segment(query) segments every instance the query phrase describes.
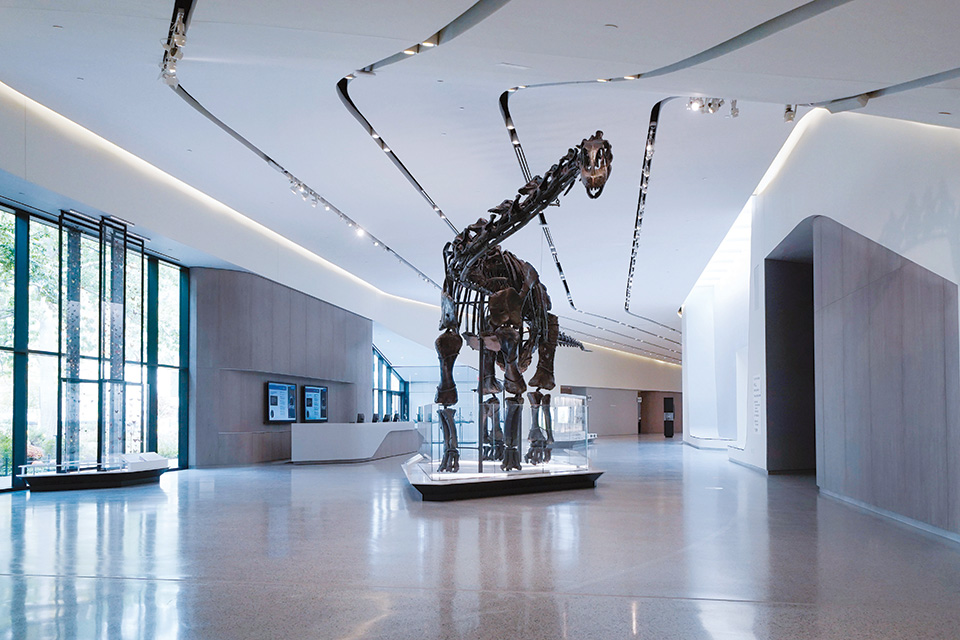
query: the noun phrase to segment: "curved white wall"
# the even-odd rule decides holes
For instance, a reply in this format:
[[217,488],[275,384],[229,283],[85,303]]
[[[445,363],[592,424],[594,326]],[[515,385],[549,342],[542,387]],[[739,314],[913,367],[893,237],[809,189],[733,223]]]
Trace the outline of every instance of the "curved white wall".
[[[816,109],[799,122],[797,135],[784,146],[793,150],[779,158],[754,197],[750,266],[751,278],[749,299],[756,303],[746,303],[748,322],[748,383],[756,377],[765,381],[763,260],[803,219],[816,215],[826,216],[955,283],[960,281],[960,156],[960,134],[959,130],[852,113],[832,114]],[[751,418],[739,434],[744,450],[730,449],[731,458],[766,469],[766,430],[765,403],[761,403],[759,431],[754,431]],[[718,376],[736,377],[735,360],[717,361]],[[685,391],[685,399],[697,392],[693,386]]]

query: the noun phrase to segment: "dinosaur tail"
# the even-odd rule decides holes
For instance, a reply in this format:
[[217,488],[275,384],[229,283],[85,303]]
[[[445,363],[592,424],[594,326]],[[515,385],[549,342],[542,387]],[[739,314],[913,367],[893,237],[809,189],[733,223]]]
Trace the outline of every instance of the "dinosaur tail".
[[578,348],[583,351],[589,352],[590,350],[586,349],[582,343],[578,340],[561,331],[558,337],[558,346]]

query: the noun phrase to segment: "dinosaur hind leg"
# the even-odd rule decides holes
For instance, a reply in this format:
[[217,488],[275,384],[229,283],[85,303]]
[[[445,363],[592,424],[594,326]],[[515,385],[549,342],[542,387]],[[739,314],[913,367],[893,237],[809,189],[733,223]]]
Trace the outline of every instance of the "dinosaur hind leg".
[[448,327],[437,339],[435,344],[440,364],[441,379],[436,392],[435,402],[442,404],[444,408],[439,411],[441,427],[444,443],[444,453],[437,471],[444,472],[455,472],[459,470],[459,451],[458,440],[454,418],[455,410],[448,407],[457,403],[458,397],[456,386],[453,376],[453,368],[457,357],[462,346],[463,341],[454,328]]
[[557,317],[553,314],[548,314],[548,326],[545,340],[539,347],[539,354],[536,372],[529,382],[529,386],[538,389],[552,390],[555,386],[554,367],[555,352],[558,344],[559,334],[559,325]]
[[521,470],[519,447],[523,402],[523,397],[509,397],[505,400],[506,408],[506,416],[504,428],[504,456],[501,465],[502,471]]

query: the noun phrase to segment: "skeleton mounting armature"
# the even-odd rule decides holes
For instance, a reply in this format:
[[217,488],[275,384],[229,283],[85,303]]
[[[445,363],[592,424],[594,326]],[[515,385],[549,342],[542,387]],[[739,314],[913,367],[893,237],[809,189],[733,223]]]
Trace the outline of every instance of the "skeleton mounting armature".
[[[452,406],[458,401],[453,374],[454,364],[464,339],[481,354],[481,396],[507,391],[504,430],[499,429],[500,405],[493,397],[482,404],[480,420],[484,427],[484,458],[501,460],[502,470],[520,469],[519,441],[524,391],[528,388],[522,375],[531,363],[535,351],[540,351],[536,371],[528,384],[537,390],[529,394],[534,422],[530,432],[531,447],[524,458],[535,464],[549,460],[552,437],[549,414],[550,395],[539,393],[555,387],[553,364],[557,344],[581,346],[574,338],[560,334],[557,317],[550,312],[551,301],[534,267],[498,245],[539,215],[581,179],[591,200],[600,196],[609,175],[613,156],[610,145],[600,131],[569,151],[541,177],[536,176],[520,189],[518,195],[489,210],[489,219],[481,218],[461,232],[443,248],[445,275],[441,304],[441,334],[435,343],[442,370],[435,401],[445,407],[439,412],[445,452],[438,470],[456,472],[459,468],[459,448]],[[494,362],[505,372],[502,388],[494,373]]]

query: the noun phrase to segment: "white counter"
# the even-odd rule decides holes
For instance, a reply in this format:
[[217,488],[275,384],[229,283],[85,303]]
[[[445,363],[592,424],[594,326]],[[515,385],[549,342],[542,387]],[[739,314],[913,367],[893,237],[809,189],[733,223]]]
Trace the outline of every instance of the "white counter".
[[414,422],[379,422],[374,423],[294,423],[291,427],[291,460],[295,463],[326,462],[357,462],[416,452],[419,448],[420,438]]

